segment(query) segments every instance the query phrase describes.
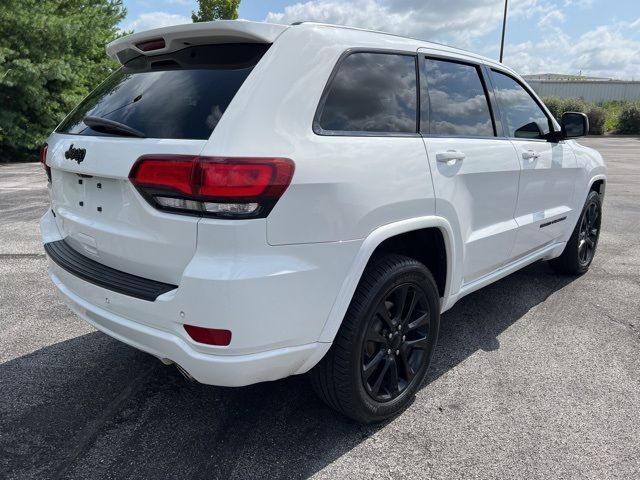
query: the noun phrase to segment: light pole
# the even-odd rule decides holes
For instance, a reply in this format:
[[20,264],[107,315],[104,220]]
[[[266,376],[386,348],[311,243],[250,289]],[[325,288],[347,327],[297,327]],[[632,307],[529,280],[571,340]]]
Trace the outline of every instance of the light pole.
[[503,21],[502,34],[500,52],[500,57],[499,61],[502,62],[503,60],[504,43],[506,27],[507,12],[508,4],[508,0],[505,0],[504,13]]

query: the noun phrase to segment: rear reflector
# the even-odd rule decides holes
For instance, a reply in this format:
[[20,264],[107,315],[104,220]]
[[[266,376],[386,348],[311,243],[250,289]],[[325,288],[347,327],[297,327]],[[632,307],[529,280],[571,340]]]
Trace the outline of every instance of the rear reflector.
[[288,158],[251,158],[195,157],[176,155],[146,155],[139,158],[132,168],[129,177],[140,193],[156,208],[221,218],[265,218],[290,184],[294,171],[294,163]]
[[149,51],[157,50],[165,48],[165,41],[162,37],[158,39],[154,39],[136,45],[139,49],[146,52]]
[[210,345],[225,346],[229,345],[232,337],[232,332],[228,330],[207,328],[194,326],[185,324],[184,327],[187,332],[192,339],[197,342]]

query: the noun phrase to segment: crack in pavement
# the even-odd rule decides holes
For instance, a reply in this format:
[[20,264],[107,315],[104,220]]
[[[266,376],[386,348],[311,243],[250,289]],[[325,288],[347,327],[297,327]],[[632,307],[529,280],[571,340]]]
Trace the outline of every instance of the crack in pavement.
[[85,428],[80,433],[74,437],[70,443],[76,445],[70,449],[69,453],[58,465],[49,477],[52,480],[62,479],[79,456],[86,452],[95,441],[104,425],[118,413],[123,405],[136,393],[143,387],[143,379],[159,366],[152,365],[133,378],[131,382],[112,400],[99,417],[89,422]]

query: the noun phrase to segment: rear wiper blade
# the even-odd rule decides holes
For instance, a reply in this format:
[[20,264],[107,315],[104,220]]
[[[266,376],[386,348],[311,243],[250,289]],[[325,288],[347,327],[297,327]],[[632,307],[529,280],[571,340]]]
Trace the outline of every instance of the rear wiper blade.
[[133,136],[141,138],[146,138],[145,134],[138,130],[116,121],[94,116],[88,116],[83,119],[83,123],[97,130],[103,130],[107,132],[116,132],[124,135]]

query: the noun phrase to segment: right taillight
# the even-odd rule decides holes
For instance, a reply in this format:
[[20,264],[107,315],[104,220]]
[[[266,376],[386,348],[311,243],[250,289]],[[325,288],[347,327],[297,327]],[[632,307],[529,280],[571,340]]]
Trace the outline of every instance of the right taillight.
[[47,165],[46,161],[48,148],[48,145],[45,143],[41,148],[40,150],[39,159],[42,166],[44,170],[47,175],[48,181],[51,181],[51,168]]
[[154,206],[159,209],[222,218],[261,218],[266,217],[290,184],[294,171],[294,164],[292,160],[283,158],[210,157],[171,155],[146,155],[139,158],[131,170],[129,178],[141,194]]

